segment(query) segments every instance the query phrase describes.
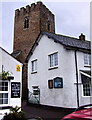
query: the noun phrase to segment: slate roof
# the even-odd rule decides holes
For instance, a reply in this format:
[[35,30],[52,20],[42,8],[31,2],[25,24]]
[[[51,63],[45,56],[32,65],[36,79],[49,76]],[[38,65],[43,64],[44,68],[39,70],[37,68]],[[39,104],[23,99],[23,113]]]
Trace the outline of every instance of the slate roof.
[[9,55],[17,61],[21,63],[22,65],[22,63],[13,56],[11,55],[13,54],[8,53],[6,50],[1,47],[0,48],[0,49]]
[[75,38],[62,35],[55,34],[46,32],[42,32],[43,35],[46,35],[50,38],[54,39],[54,41],[59,43],[67,47],[79,48],[80,49],[91,50],[91,46],[90,41],[88,41],[84,40],[86,41]]
[[66,49],[71,49],[75,50],[73,49],[78,50],[85,52],[89,52],[90,54],[91,50],[91,42],[86,40],[82,40],[72,37],[62,35],[46,32],[41,32],[38,37],[31,49],[26,59],[26,63],[28,61],[31,55],[32,55],[35,48],[37,46],[40,39],[42,35],[44,35],[49,36],[47,37],[51,39],[55,41],[54,42],[62,44]]

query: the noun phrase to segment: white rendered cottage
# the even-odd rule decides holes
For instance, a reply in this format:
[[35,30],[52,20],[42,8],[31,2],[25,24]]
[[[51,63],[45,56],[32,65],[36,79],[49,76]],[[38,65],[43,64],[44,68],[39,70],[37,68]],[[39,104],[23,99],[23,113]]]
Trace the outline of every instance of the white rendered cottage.
[[60,107],[71,108],[75,108],[81,105],[88,104],[90,103],[91,95],[90,89],[91,81],[91,70],[90,72],[91,66],[91,60],[90,51],[91,53],[90,41],[86,41],[84,36],[82,33],[79,38],[79,39],[71,37],[60,35],[50,33],[46,32],[42,32],[39,36],[31,50],[27,58],[28,66],[28,80],[29,98],[29,102],[32,103],[36,103],[44,105],[55,106]]
[[[4,113],[8,112],[10,107],[14,107],[16,106],[21,107],[21,88],[22,72],[22,64],[13,57],[7,52],[2,48],[0,46],[0,74],[2,74],[2,76],[0,78],[0,109],[1,107],[0,112],[0,118],[3,118],[1,117],[5,114]],[[4,73],[8,73],[9,74],[7,78],[3,77],[5,76]]]

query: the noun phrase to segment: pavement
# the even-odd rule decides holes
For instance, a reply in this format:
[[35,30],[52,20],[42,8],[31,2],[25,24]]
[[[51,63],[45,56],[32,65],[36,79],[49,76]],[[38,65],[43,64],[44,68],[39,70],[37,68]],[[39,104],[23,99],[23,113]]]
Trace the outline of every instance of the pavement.
[[25,103],[27,102],[22,102],[22,109],[25,113],[26,118],[28,118],[28,120],[61,120],[62,117],[74,111],[74,109],[67,109],[52,107],[39,105],[29,104]]

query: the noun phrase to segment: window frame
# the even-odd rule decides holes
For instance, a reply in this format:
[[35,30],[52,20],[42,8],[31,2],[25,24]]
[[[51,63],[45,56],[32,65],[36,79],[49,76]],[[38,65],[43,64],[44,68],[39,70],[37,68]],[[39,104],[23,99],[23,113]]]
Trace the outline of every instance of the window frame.
[[[9,104],[9,81],[8,80],[2,81],[1,79],[1,82],[7,82],[8,84],[7,88],[8,86],[7,90],[0,90],[0,94],[8,94],[8,97],[4,99],[7,99],[7,103],[5,105],[4,103],[0,104],[0,106],[8,106]],[[0,98],[1,100],[5,100],[2,98]],[[2,84],[1,83],[1,85],[2,85]],[[5,88],[5,87],[4,86],[4,88]]]
[[[85,83],[87,84],[82,84],[82,93],[83,97],[91,97],[91,85],[90,83]],[[83,86],[89,84],[90,88],[89,93],[90,95],[86,95],[87,93],[88,92],[83,90],[88,90],[88,88],[83,88],[87,86]]]
[[37,73],[37,59],[33,60],[31,62],[31,73]]
[[[82,87],[82,96],[85,97],[91,97],[91,80],[90,76],[86,75],[82,73],[79,75],[81,75],[81,79]],[[87,85],[88,83],[89,87],[88,89],[87,86],[84,85]],[[88,92],[90,95],[87,95]],[[89,89],[89,93],[88,91]],[[84,87],[85,87],[85,88],[84,89]]]
[[84,54],[84,66],[91,66],[91,54],[85,53]]
[[[49,69],[58,68],[59,61],[58,57],[59,59],[58,54],[58,52],[54,52],[54,53],[48,55],[49,61]],[[54,56],[57,55],[56,57]]]

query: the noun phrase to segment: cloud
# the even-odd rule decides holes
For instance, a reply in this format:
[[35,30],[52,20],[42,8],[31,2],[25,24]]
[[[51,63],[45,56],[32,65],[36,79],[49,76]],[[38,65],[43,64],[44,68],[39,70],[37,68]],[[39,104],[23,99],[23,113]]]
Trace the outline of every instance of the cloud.
[[72,36],[78,37],[80,35],[78,34],[84,33],[89,40],[90,36],[90,3],[88,2],[75,2],[77,3],[73,2],[62,2],[60,3],[56,3],[56,5],[55,10],[53,6],[50,6],[55,13],[56,23],[56,32],[59,33]]

